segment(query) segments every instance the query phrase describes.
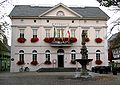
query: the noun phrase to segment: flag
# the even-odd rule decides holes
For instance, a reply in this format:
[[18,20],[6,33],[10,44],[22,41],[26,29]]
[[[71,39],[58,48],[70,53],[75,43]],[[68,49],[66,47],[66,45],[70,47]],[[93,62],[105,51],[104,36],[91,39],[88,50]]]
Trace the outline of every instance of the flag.
[[113,56],[112,49],[110,48],[108,52],[108,59],[111,63],[112,62]]
[[70,42],[70,34],[69,30],[67,31],[68,37],[68,42]]
[[56,35],[55,28],[54,26],[54,28],[54,39]]

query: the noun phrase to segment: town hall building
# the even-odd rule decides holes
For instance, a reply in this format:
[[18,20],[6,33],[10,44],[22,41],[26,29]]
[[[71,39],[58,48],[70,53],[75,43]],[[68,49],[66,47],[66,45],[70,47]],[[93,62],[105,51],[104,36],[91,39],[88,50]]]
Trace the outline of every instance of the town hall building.
[[[88,51],[88,58],[93,59],[87,66],[88,69],[90,69],[94,66],[107,66],[108,64],[107,40],[105,37],[107,33],[107,26],[106,21],[110,18],[98,7],[69,7],[61,3],[58,4],[52,7],[44,6],[19,5],[16,5],[13,9],[9,16],[10,16],[12,23],[12,33],[11,54],[11,67],[10,71],[13,72],[17,72],[21,71],[21,68],[24,68],[30,71],[35,71],[41,68],[76,68],[76,64],[75,59],[77,59],[81,58],[81,53],[80,53],[82,45],[81,44],[82,39],[81,34],[83,30],[86,32],[86,44]],[[77,66],[81,67],[80,65]]]

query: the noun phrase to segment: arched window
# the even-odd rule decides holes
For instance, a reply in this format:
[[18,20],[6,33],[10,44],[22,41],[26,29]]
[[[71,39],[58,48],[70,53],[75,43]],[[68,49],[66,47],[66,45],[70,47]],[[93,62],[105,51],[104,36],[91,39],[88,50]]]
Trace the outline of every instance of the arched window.
[[24,52],[25,51],[21,50],[19,52],[19,61],[24,61]]
[[33,49],[32,54],[33,61],[37,61],[37,52],[38,51],[34,50]]
[[100,60],[100,50],[97,50],[96,53],[96,60]]
[[45,53],[46,57],[46,61],[50,61],[50,51],[48,50],[47,49]]
[[64,16],[64,12],[62,11],[58,11],[56,15],[59,16]]
[[76,52],[77,51],[73,50],[71,52],[71,59],[73,62],[76,58]]

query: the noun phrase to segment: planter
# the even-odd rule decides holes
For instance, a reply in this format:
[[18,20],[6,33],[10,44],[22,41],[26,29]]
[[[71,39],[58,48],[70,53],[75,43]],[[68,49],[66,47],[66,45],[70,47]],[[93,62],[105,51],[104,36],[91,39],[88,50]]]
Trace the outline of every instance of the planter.
[[113,68],[112,73],[114,74],[112,75],[117,75],[117,68],[115,68],[117,67]]
[[102,61],[101,60],[97,60],[94,62],[98,65],[102,64]]
[[31,65],[35,65],[35,66],[39,63],[37,61],[33,61],[32,60]]
[[19,61],[18,60],[17,65],[24,65],[25,64],[24,61]]
[[96,38],[95,41],[97,43],[101,43],[103,40],[100,38]]
[[88,38],[89,37],[85,38],[85,42],[89,42],[91,40]]
[[73,43],[77,42],[77,38],[70,38],[70,42]]
[[44,38],[44,40],[46,43],[50,43],[55,39],[53,38]]
[[[55,38],[52,37],[48,38],[44,38],[44,41],[47,43],[51,43],[55,40],[56,41],[63,42],[67,42],[68,40],[69,39],[65,37],[63,38]],[[74,43],[77,42],[77,38],[70,38],[70,43]]]
[[72,60],[71,61],[70,63],[72,64],[76,64],[76,61]]
[[35,43],[35,42],[39,41],[39,38],[31,38],[31,42]]
[[45,61],[44,64],[50,65],[51,63],[52,65],[51,61]]
[[16,40],[20,43],[23,43],[27,40],[24,38],[19,38]]

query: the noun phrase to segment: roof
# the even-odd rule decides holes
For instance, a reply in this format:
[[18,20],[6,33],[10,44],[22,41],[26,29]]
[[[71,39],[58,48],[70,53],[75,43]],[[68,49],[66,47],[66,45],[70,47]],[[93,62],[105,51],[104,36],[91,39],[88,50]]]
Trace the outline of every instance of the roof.
[[[37,17],[47,11],[53,8],[54,7],[41,6],[37,6],[23,5],[16,5],[11,12],[9,16],[11,17],[9,18],[20,17]],[[82,18],[100,18],[109,19],[109,16],[98,7],[67,7],[72,10],[78,14],[82,16]]]

